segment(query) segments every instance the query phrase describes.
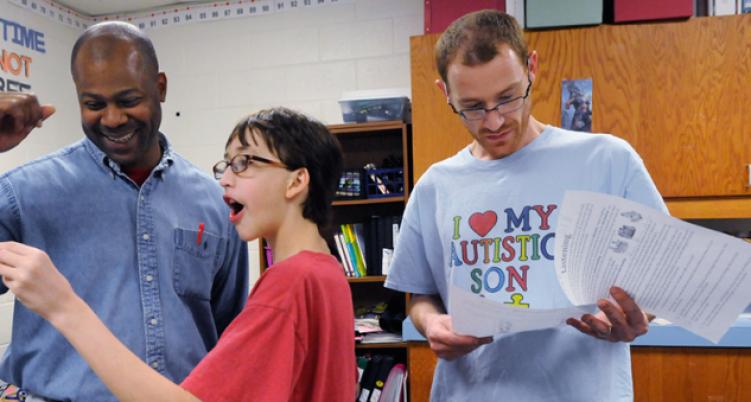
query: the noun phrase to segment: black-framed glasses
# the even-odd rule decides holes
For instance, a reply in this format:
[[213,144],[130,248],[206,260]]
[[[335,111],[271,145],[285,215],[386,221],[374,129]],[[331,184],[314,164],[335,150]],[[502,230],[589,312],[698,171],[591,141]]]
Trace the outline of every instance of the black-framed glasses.
[[244,171],[255,162],[259,162],[286,169],[287,167],[284,163],[249,154],[239,154],[228,160],[223,160],[216,163],[212,168],[214,176],[217,180],[221,179],[228,166],[233,173],[237,174]]
[[513,112],[521,108],[530,94],[531,84],[532,86],[531,78],[528,73],[528,86],[524,95],[498,103],[493,107],[487,109],[482,107],[462,109],[458,110],[449,102],[449,105],[455,114],[459,114],[465,121],[476,121],[483,120],[487,114],[495,110],[500,114],[503,115]]

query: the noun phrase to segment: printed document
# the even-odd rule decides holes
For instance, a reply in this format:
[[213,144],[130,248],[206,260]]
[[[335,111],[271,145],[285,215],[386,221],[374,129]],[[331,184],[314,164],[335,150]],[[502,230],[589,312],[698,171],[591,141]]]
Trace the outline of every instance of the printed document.
[[608,299],[610,286],[619,286],[632,296],[642,309],[716,343],[751,301],[751,245],[740,239],[679,220],[640,204],[618,197],[591,192],[571,191],[565,194],[557,220],[554,263],[560,286],[574,307],[559,309],[527,309],[515,307],[493,300],[487,300],[458,286],[452,277],[449,284],[449,312],[456,332],[476,336],[487,336],[502,333],[548,328],[565,324],[566,317],[578,318],[585,312],[595,312],[597,299]]

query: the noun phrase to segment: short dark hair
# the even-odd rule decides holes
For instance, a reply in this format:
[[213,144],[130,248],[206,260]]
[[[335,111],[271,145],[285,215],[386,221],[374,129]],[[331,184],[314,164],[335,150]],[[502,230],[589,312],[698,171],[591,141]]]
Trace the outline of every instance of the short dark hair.
[[482,10],[467,14],[454,21],[441,36],[435,47],[434,54],[437,68],[441,78],[444,82],[448,83],[447,72],[449,64],[458,58],[463,65],[474,66],[489,62],[498,55],[497,45],[506,44],[514,51],[519,58],[522,65],[527,65],[528,53],[528,48],[521,29],[516,20],[507,14],[494,10]]
[[331,206],[343,168],[341,147],[338,141],[322,123],[303,114],[283,107],[277,107],[260,111],[241,120],[235,127],[230,135],[225,148],[229,146],[234,139],[238,139],[243,146],[249,146],[249,139],[258,144],[256,135],[260,135],[270,149],[290,170],[306,167],[310,176],[310,180],[307,199],[303,202],[303,217],[317,224],[323,236],[331,223]]
[[[106,38],[107,40],[128,42],[132,43],[140,55],[142,55],[145,68],[151,69],[154,74],[159,73],[159,65],[156,53],[151,40],[140,30],[136,27],[127,23],[116,21],[109,21],[96,24],[88,28],[79,36],[74,45],[71,55],[70,70],[75,79],[75,63],[79,52],[84,45],[91,40],[95,39]],[[103,46],[97,50],[106,51],[112,47]],[[103,57],[107,57],[106,53]]]

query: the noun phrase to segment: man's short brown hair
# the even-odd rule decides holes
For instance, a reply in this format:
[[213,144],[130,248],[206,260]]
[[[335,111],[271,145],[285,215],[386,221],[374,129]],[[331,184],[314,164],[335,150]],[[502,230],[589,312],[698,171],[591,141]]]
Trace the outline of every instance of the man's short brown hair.
[[498,54],[497,45],[506,44],[516,53],[523,65],[527,65],[528,50],[521,28],[513,17],[495,10],[482,10],[467,14],[454,21],[441,36],[435,48],[435,58],[437,67],[442,80],[448,84],[447,73],[449,64],[455,60],[460,60],[462,64],[469,66],[484,64],[493,59]]

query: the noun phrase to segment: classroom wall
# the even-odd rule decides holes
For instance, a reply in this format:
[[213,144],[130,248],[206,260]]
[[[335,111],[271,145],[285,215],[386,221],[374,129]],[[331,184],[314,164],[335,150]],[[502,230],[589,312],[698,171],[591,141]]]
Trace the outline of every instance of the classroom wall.
[[[167,100],[163,107],[162,129],[178,152],[207,171],[222,157],[226,138],[236,121],[242,116],[265,107],[283,105],[305,112],[329,124],[342,123],[338,101],[343,91],[410,86],[409,37],[423,32],[423,2],[419,0],[354,0],[337,4],[244,18],[175,26],[148,31],[155,44],[161,68],[168,76]],[[12,20],[45,32],[48,50],[33,77],[33,88],[43,102],[53,103],[58,109],[58,113],[14,151],[1,155],[0,172],[77,140],[82,136],[74,88],[68,70],[70,49],[79,32],[0,0],[0,18]],[[0,296],[0,353],[10,338],[13,299],[7,294]],[[258,244],[249,243],[251,282],[258,277]],[[13,48],[6,42],[0,42],[1,48]]]

